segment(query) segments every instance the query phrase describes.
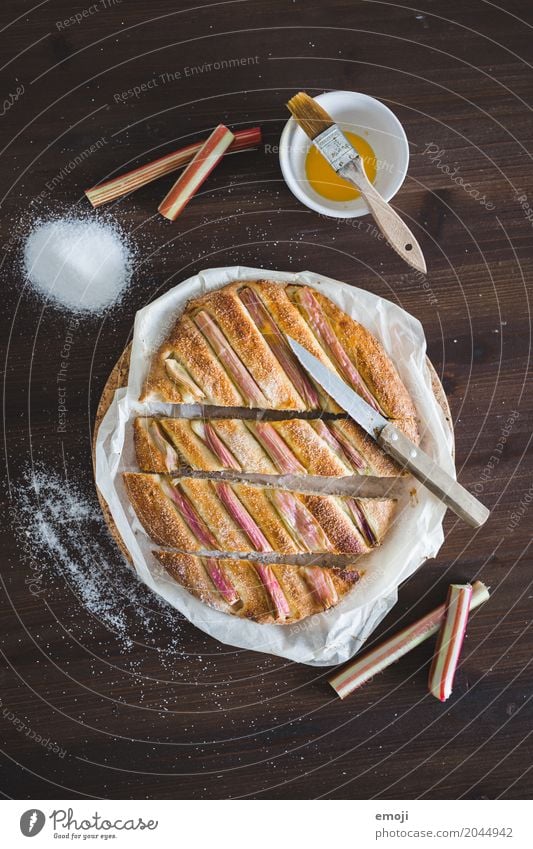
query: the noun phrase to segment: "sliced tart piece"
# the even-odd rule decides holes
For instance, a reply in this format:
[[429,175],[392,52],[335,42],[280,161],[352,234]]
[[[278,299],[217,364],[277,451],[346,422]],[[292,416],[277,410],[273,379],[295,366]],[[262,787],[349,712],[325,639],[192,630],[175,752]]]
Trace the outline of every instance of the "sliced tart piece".
[[296,554],[301,553],[364,554],[380,543],[391,521],[395,503],[387,499],[359,499],[329,495],[314,495],[290,492],[275,486],[267,487],[202,478],[136,473],[125,473],[124,480],[129,497],[137,516],[149,536],[160,545],[189,552],[212,551],[238,553],[261,553]]
[[133,424],[137,461],[141,471],[162,473],[176,471],[188,467],[194,470],[211,471],[230,470],[264,474],[306,474],[336,477],[357,474],[368,474],[385,477],[401,474],[401,470],[352,420],[292,419],[280,421],[258,421],[231,419],[194,420],[179,418],[138,417]]
[[227,558],[211,558],[166,551],[154,551],[154,555],[170,576],[193,595],[215,609],[264,624],[291,624],[313,614],[322,612],[335,605],[361,580],[358,570],[342,571],[319,566],[268,565]]
[[321,293],[307,286],[290,285],[265,281],[238,281],[189,302],[166,340],[154,356],[141,399],[178,403],[195,403],[224,406],[236,406],[278,410],[339,412],[339,407],[307,374],[293,355],[287,340],[290,335],[338,374],[373,406],[394,420],[416,419],[414,406],[392,362],[377,339],[359,323],[347,315]]

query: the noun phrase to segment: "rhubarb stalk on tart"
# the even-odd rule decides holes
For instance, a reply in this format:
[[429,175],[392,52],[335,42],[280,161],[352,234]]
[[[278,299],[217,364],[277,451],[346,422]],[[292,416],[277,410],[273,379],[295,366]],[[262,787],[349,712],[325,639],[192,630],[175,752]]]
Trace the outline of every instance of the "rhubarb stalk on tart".
[[361,555],[378,545],[388,525],[387,503],[377,510],[373,500],[347,498],[330,495],[317,495],[289,492],[275,486],[265,487],[206,478],[184,477],[137,473],[125,473],[124,480],[129,497],[136,514],[148,535],[160,545],[188,552],[210,552],[252,553]]
[[[171,578],[209,606],[226,613],[265,624],[278,624],[287,625],[313,614],[324,612],[338,603],[360,581],[361,573],[356,570],[346,571],[319,566],[294,566],[282,564],[268,565],[227,558],[209,559],[201,556],[158,550],[153,554]],[[219,574],[224,576],[220,582]]]

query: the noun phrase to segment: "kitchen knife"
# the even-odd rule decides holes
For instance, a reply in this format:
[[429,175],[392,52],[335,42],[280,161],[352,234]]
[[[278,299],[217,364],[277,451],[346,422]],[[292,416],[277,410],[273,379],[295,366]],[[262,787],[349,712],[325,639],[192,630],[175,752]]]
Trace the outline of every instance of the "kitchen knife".
[[313,378],[377,443],[385,452],[402,465],[418,480],[469,525],[477,528],[484,524],[489,515],[489,510],[437,464],[429,455],[424,452],[347,385],[341,378],[291,337],[287,337],[292,350],[303,367]]

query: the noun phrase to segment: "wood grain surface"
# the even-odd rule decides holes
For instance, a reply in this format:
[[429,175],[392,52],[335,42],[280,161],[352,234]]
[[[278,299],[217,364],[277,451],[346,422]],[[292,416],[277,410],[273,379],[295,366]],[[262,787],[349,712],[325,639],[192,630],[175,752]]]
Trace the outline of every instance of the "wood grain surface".
[[[2,179],[1,230],[4,453],[0,710],[2,794],[16,798],[528,798],[531,794],[531,523],[533,515],[533,474],[529,445],[533,407],[528,382],[531,324],[529,300],[533,246],[533,183],[531,171],[531,6],[524,0],[498,5],[477,0],[425,1],[412,6],[388,2],[236,0],[214,4],[113,2],[92,6],[51,0],[35,7],[25,0],[6,0],[2,7]],[[471,618],[453,698],[443,706],[426,693],[431,644],[423,645],[342,703],[327,684],[326,673],[262,654],[232,649],[205,636],[137,584],[106,531],[92,483],[91,436],[98,402],[110,370],[130,340],[136,310],[203,267],[240,264],[285,270],[310,269],[369,289],[400,304],[424,324],[429,353],[446,390],[454,418],[459,479],[493,510],[487,525],[475,533],[448,513],[445,542],[437,557],[401,587],[398,604],[373,636],[372,643],[443,601],[449,582],[480,578],[492,587],[492,599]],[[259,151],[226,157],[174,225],[155,213],[172,180],[170,176],[102,210],[125,228],[137,250],[133,283],[121,303],[101,317],[72,317],[31,292],[20,269],[24,235],[38,218],[68,211],[91,214],[83,188],[204,136],[221,121],[235,128],[262,125],[265,142]],[[379,236],[369,217],[347,222],[322,218],[299,205],[282,181],[276,148],[287,114],[283,103],[300,88],[311,93],[348,88],[376,96],[394,110],[406,128],[411,154],[408,176],[393,204],[416,234],[429,265],[427,280],[410,270]],[[62,545],[34,537],[58,491],[63,495]],[[31,489],[32,472],[42,489]]]

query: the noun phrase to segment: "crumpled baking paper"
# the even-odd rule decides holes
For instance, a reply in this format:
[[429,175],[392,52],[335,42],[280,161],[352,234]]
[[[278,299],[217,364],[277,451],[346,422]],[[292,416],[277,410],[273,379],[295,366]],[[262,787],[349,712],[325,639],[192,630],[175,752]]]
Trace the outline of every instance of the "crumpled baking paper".
[[[196,626],[221,642],[241,648],[269,653],[314,666],[327,666],[344,662],[354,655],[397,600],[397,587],[427,559],[436,555],[444,539],[442,525],[445,508],[436,498],[410,478],[406,480],[405,498],[400,499],[395,521],[380,547],[359,561],[365,573],[361,581],[336,607],[292,625],[262,625],[211,609],[172,580],[159,565],[151,553],[154,546],[142,529],[126,497],[121,477],[121,471],[136,469],[132,438],[132,422],[136,415],[157,412],[172,414],[170,405],[139,404],[138,400],[152,355],[190,299],[239,279],[267,279],[281,282],[302,283],[318,289],[377,336],[394,362],[416,406],[422,435],[421,447],[451,474],[455,474],[453,458],[453,436],[433,393],[426,358],[426,343],[421,323],[398,306],[369,292],[311,272],[289,273],[238,266],[205,270],[181,283],[136,314],[128,387],[117,391],[99,429],[96,444],[95,476],[97,485],[106,502],[140,579],[184,615]],[[416,485],[416,499],[411,496]]]

